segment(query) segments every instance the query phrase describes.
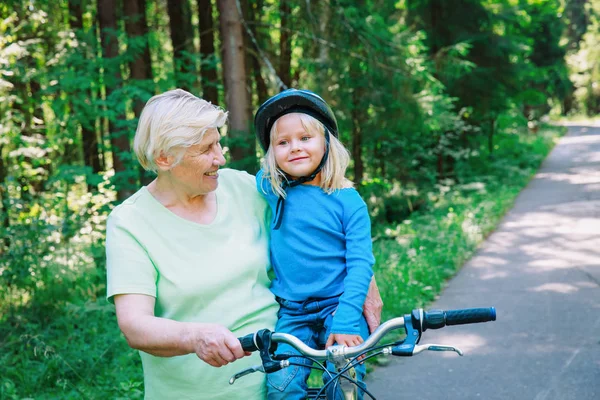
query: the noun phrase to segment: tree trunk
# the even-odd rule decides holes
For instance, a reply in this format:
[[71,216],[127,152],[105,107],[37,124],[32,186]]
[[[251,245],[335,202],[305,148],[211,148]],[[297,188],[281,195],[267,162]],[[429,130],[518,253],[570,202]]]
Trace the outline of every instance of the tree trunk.
[[[46,59],[45,49],[52,47],[54,42],[46,32],[40,31],[34,31],[33,25],[27,23],[15,31],[15,43],[21,42],[25,43],[31,40],[45,40],[48,47],[44,46],[44,54],[36,54],[35,59],[30,48],[25,44],[26,51],[13,71],[12,78],[14,86],[12,93],[18,97],[21,101],[13,101],[13,115],[20,112],[22,116],[20,121],[21,147],[34,147],[42,148],[44,156],[49,149],[47,145],[46,130],[42,106],[43,102],[40,80],[41,76],[38,66],[39,59]],[[50,175],[51,162],[48,157],[33,157],[26,151],[17,157],[20,159],[17,179],[21,186],[21,197],[24,201],[26,209],[32,205],[34,196],[42,191],[45,183]],[[17,16],[17,20],[24,21],[32,17],[32,9],[25,4],[20,4],[13,7]]]
[[[100,29],[102,48],[104,72],[104,79],[106,98],[108,100],[113,92],[121,82],[120,66],[113,60],[119,56],[119,46],[117,34],[117,18],[116,14],[117,0],[98,0],[98,18]],[[129,166],[127,160],[131,151],[129,135],[126,131],[117,131],[115,121],[124,119],[124,116],[117,112],[117,117],[112,116],[108,118],[109,134],[110,138],[113,162],[113,166],[117,180],[117,198],[120,202],[133,194],[134,183],[131,177],[120,182],[118,176],[131,175],[127,174]]]
[[290,15],[290,6],[288,1],[281,1],[279,10],[280,12],[280,50],[279,69],[278,73],[281,80],[287,87],[291,87],[291,39],[289,27]]
[[[129,63],[130,75],[130,79],[138,81],[143,81],[147,82],[152,80],[152,66],[148,41],[148,31],[146,15],[146,0],[130,0],[124,2],[124,12],[126,20],[126,31],[129,40],[143,41],[143,50],[133,58]],[[145,103],[140,97],[134,99],[133,108],[136,117],[139,117]]]
[[[261,73],[261,66],[259,56],[259,50],[253,42],[251,46],[255,51],[250,51],[253,73],[253,77],[255,81],[258,100],[259,104],[263,103],[269,98],[267,85]],[[263,5],[263,0],[257,0],[249,5],[249,18],[250,22],[260,22],[260,16],[257,20],[257,15],[260,15]],[[250,24],[250,29],[259,47],[262,46],[264,42],[262,34],[256,30],[256,24]]]
[[252,57],[252,40],[249,34],[248,21],[250,20],[251,6],[252,0],[239,0],[239,4],[242,9],[242,25],[243,45],[246,71],[245,73],[247,81],[246,86],[248,93],[248,106],[247,115],[252,116],[254,111],[253,104],[253,87],[251,78],[254,76]]
[[[135,54],[133,59],[129,63],[130,75],[130,79],[136,81],[135,83],[145,89],[152,93],[152,65],[148,40],[148,28],[146,14],[146,0],[130,0],[124,2],[124,10],[128,40],[144,41],[142,50],[139,54]],[[133,99],[133,108],[136,119],[140,116],[145,103],[145,99],[138,96]],[[143,185],[147,185],[153,180],[154,176],[146,172],[140,165],[139,170],[140,181]]]
[[489,156],[491,159],[493,155],[494,145],[495,124],[495,118],[491,118],[489,122],[490,124],[489,132],[488,137],[488,144]]
[[241,18],[235,0],[218,0],[220,27],[223,58],[223,71],[226,94],[225,99],[230,118],[229,133],[228,131],[232,166],[252,172],[256,170],[256,153],[254,137],[249,135],[250,118],[249,111],[249,99],[247,87],[245,60],[245,53],[243,47],[243,39]]
[[[91,100],[93,96],[90,88],[82,89],[82,93],[73,95],[76,100],[71,102],[71,107],[76,115],[81,127],[83,159],[84,165],[89,168],[95,175],[102,171],[98,136],[96,129],[96,119],[93,113],[88,111],[91,107]],[[88,45],[85,41],[85,35],[83,31],[83,11],[84,5],[82,0],[69,0],[68,6],[69,10],[71,27],[74,31],[80,46],[83,50],[83,54],[86,59],[89,56]],[[88,182],[88,191],[92,191],[97,189],[97,185]]]
[[[323,88],[327,87],[329,85],[328,68],[330,61],[329,50],[329,46],[325,45],[321,43],[315,42],[314,46],[318,54],[318,65],[317,72],[315,77],[317,81],[317,86]],[[329,31],[330,27],[332,8],[326,2],[316,2],[312,4],[319,7],[318,14],[313,14],[318,20],[318,25],[317,27],[318,31],[316,36],[327,40],[331,37]]]
[[167,6],[168,10],[170,31],[174,55],[174,61],[175,79],[177,87],[190,91],[194,85],[195,79],[195,67],[194,63],[190,61],[190,56],[194,53],[192,24],[191,21],[191,13],[189,0],[167,0]]
[[0,237],[0,256],[4,253],[5,249],[9,249],[11,242],[8,232],[10,228],[10,202],[8,198],[9,194],[7,188],[6,181],[8,174],[8,167],[3,156],[3,149],[4,145],[0,143],[0,215],[2,219],[2,225],[4,234]]
[[203,99],[208,101],[215,105],[219,104],[217,87],[218,83],[217,70],[217,63],[214,43],[215,39],[214,30],[214,23],[212,0],[197,0],[198,10],[200,44],[201,64],[201,79],[203,95]]
[[[39,94],[39,89],[37,61],[33,57],[31,51],[27,51],[12,69],[12,74],[5,77],[13,86],[10,91],[14,98],[12,102],[11,113],[17,122],[19,129],[18,141],[13,144],[23,149],[35,146],[46,150],[45,131],[36,132],[36,127],[42,119],[43,115],[39,110],[42,104]],[[11,174],[19,184],[20,189],[19,193],[23,204],[23,212],[27,212],[33,204],[35,194],[40,190],[40,179],[44,179],[37,171],[41,159],[32,157],[28,151],[18,153],[15,168]],[[25,43],[30,40],[36,39],[39,35],[34,32],[31,24],[26,24],[15,32],[15,41]],[[30,9],[25,5],[15,5],[14,10],[19,21],[24,21],[31,18]]]
[[351,113],[353,125],[352,138],[352,156],[354,163],[354,181],[355,185],[359,186],[363,178],[364,170],[364,166],[362,158],[362,136],[360,110],[360,97],[357,89],[355,89],[351,95],[352,97],[352,109]]
[[[40,140],[41,147],[45,150],[49,149],[47,146],[47,137],[43,111],[41,107],[43,103],[42,98],[42,93],[38,75],[30,79],[29,86],[29,94],[28,98],[31,105],[32,115],[33,119],[29,123],[31,134]],[[41,160],[27,157],[29,162],[33,168],[38,168],[38,172],[29,181],[33,194],[40,194],[44,189],[45,184],[51,174],[52,163],[49,159],[45,157]],[[26,57],[29,59],[28,63],[31,67],[31,69],[35,69],[36,61],[32,58]],[[42,174],[40,168],[46,171]]]
[[437,179],[435,180],[440,181],[444,176],[444,155],[442,151],[438,148],[437,161]]

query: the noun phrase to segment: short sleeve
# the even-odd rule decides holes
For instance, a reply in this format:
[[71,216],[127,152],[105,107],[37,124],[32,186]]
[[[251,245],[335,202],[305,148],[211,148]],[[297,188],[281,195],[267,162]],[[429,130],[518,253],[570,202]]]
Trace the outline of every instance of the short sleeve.
[[117,215],[110,215],[107,222],[106,245],[107,289],[107,298],[110,302],[114,302],[113,297],[119,294],[142,294],[156,297],[156,283],[158,274],[147,252],[124,222]]

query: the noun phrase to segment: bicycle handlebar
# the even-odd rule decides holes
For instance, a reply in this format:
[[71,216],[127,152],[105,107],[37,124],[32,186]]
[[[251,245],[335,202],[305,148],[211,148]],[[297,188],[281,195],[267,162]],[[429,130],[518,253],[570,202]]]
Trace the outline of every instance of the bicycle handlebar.
[[[423,332],[429,329],[438,329],[446,326],[467,324],[494,321],[496,320],[496,311],[494,307],[488,308],[481,308],[461,309],[444,311],[440,310],[432,310],[425,312],[418,310],[413,310],[413,322],[416,319],[422,321],[421,327]],[[422,315],[422,319],[415,315],[415,311]]]
[[[426,312],[421,309],[414,309],[411,314],[389,320],[380,325],[363,343],[357,346],[349,347],[338,345],[331,346],[324,350],[317,350],[308,346],[291,334],[272,332],[266,329],[238,338],[244,350],[248,352],[259,351],[262,364],[248,368],[232,376],[229,383],[233,384],[237,379],[254,372],[271,373],[290,366],[289,356],[275,355],[277,343],[285,343],[295,348],[302,356],[318,361],[327,360],[333,362],[340,371],[334,378],[338,380],[340,376],[348,378],[343,373],[357,364],[357,357],[362,356],[370,352],[379,351],[379,353],[372,353],[368,357],[380,354],[385,354],[397,356],[412,356],[427,350],[434,351],[453,351],[462,356],[462,351],[457,347],[433,344],[419,345],[421,334],[427,329],[438,329],[448,325],[456,325],[492,321],[496,320],[496,311],[494,307],[486,308],[464,309],[444,311],[440,310],[431,310]],[[379,342],[390,330],[404,328],[406,335],[404,339],[388,345],[376,347]]]
[[[366,350],[375,346],[386,334],[395,329],[404,328],[408,317],[412,326],[420,333],[428,329],[438,329],[448,325],[469,324],[496,320],[496,311],[494,307],[484,308],[461,309],[444,311],[440,310],[431,310],[426,312],[421,309],[413,310],[411,314],[403,317],[398,317],[387,321],[382,324],[360,345],[351,347],[339,346],[334,346],[330,349],[318,350],[311,348],[294,336],[284,333],[273,332],[270,339],[274,343],[287,343],[304,355],[319,360],[326,360],[331,351],[339,352],[338,356],[349,358],[357,356]],[[244,350],[249,352],[260,350],[260,346],[257,342],[257,332],[238,338]]]
[[247,335],[243,337],[238,338],[242,346],[243,350],[249,352],[253,352],[258,350],[258,346],[255,342],[255,334],[253,333]]

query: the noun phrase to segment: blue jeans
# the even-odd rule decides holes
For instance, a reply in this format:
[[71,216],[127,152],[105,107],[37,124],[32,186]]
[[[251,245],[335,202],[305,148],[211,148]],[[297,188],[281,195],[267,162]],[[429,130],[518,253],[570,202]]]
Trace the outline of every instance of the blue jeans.
[[[312,348],[323,349],[329,335],[333,319],[332,313],[336,310],[339,302],[339,296],[325,299],[312,299],[302,302],[297,302],[276,298],[280,305],[275,332],[289,333],[295,336]],[[307,395],[307,380],[311,372],[311,368],[294,365],[276,372],[267,375],[267,382],[268,400],[286,399],[291,400],[304,400]],[[344,399],[338,385],[334,398],[334,382],[327,389],[327,399]],[[279,344],[276,354],[299,354],[294,348],[286,344]],[[355,368],[357,375],[356,379],[364,386],[363,380],[366,372],[365,365],[358,364]],[[361,335],[364,340],[368,336],[368,328],[364,316],[361,321]],[[289,361],[303,364],[308,366],[312,365],[312,361],[303,358],[293,357]],[[336,368],[328,362],[327,369],[334,373]],[[325,384],[329,379],[328,374],[323,372],[323,379]],[[359,389],[359,398],[362,399],[362,391]]]

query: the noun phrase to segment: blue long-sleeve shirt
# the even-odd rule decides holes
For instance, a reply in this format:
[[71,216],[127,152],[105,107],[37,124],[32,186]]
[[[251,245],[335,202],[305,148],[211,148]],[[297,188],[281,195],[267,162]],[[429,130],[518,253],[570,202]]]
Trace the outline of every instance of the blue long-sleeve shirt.
[[[272,265],[276,276],[271,285],[271,290],[275,295],[288,300],[303,301],[312,298],[325,298],[340,295],[339,304],[333,320],[331,333],[360,334],[359,324],[362,314],[362,309],[372,275],[372,266],[374,262],[372,251],[370,221],[366,205],[356,190],[352,188],[338,190],[331,194],[325,193],[320,187],[309,185],[300,185],[287,190],[282,224],[279,230],[271,229],[270,252]],[[275,214],[278,197],[272,190],[268,182],[262,179],[262,170],[257,174],[257,187],[260,193],[264,195]]]

